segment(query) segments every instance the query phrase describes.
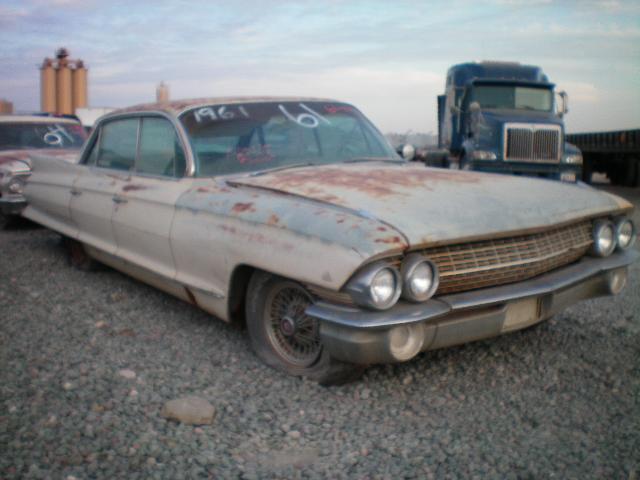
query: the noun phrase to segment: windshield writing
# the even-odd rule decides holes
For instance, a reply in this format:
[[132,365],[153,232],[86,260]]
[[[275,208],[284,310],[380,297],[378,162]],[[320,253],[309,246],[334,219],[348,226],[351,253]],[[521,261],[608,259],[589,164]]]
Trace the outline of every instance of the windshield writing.
[[301,164],[324,164],[342,162],[356,158],[399,159],[381,135],[357,109],[345,104],[318,102],[271,102],[207,106],[184,113],[181,119],[189,135],[196,162],[197,176],[210,176],[263,170]]
[[81,147],[86,137],[86,133],[80,124],[28,123],[0,123],[0,150],[19,149],[69,148],[77,148]]

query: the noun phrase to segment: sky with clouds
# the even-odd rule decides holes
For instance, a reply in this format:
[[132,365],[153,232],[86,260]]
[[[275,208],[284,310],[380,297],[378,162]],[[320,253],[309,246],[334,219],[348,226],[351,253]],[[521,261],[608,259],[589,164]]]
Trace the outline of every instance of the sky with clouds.
[[154,100],[156,85],[162,80],[169,84],[172,98],[235,95],[307,95],[329,97],[354,103],[385,132],[436,131],[436,95],[443,92],[446,69],[456,63],[475,60],[504,60],[541,65],[551,80],[569,93],[570,111],[566,118],[568,131],[640,128],[640,2],[636,0],[549,0],[437,1],[242,0],[226,1],[65,0],[0,0],[0,97],[13,101],[18,111],[39,109],[39,64],[61,46],[69,48],[72,58],[82,58],[89,67],[89,98],[91,106],[124,106]]

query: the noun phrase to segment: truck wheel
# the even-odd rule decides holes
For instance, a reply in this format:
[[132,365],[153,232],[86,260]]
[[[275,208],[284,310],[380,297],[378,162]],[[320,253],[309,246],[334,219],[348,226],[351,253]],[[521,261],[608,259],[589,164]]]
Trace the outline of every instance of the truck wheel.
[[92,258],[87,254],[83,244],[78,241],[67,237],[63,237],[63,243],[68,252],[70,265],[82,271],[95,271],[100,268],[101,264]]
[[306,307],[312,303],[312,298],[303,286],[295,282],[263,272],[255,272],[249,284],[246,303],[247,327],[252,347],[258,357],[271,367],[291,375],[307,377],[324,385],[342,384],[359,378],[364,370],[364,367],[344,363],[331,358],[320,342],[319,329],[319,322],[305,314]]

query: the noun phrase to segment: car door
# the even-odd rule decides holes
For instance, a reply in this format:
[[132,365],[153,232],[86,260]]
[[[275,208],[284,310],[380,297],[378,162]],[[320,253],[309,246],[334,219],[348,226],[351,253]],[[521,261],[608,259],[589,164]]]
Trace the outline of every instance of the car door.
[[111,222],[115,207],[120,199],[117,194],[130,180],[136,157],[138,136],[138,117],[109,120],[101,124],[96,138],[84,161],[84,167],[76,179],[71,190],[72,196],[70,204],[71,217],[79,228],[78,239],[98,249],[111,254],[116,253],[117,245]]
[[114,209],[112,220],[113,229],[117,245],[117,256],[143,268],[168,278],[174,278],[176,271],[170,243],[170,235],[177,198],[191,187],[192,179],[183,177],[186,169],[185,150],[173,124],[165,117],[157,115],[147,115],[140,118],[138,148],[135,167],[128,182],[120,186],[116,194],[119,200]]

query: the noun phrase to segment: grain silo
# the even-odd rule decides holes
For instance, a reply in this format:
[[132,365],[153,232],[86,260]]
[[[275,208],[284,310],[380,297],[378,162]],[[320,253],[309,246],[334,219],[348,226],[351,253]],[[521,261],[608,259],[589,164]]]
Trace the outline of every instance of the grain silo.
[[41,73],[41,111],[51,113],[56,113],[56,73],[51,59],[45,58],[40,69]]
[[67,50],[61,47],[57,52],[56,86],[56,105],[57,103],[56,113],[60,115],[69,115],[73,114],[72,85],[72,75],[71,66],[67,60],[68,54]]
[[88,72],[82,60],[69,60],[69,53],[65,48],[61,48],[56,51],[56,59],[45,58],[41,67],[41,111],[61,115],[73,115],[77,108],[86,108],[88,103]]
[[169,87],[162,80],[158,86],[157,85],[156,92],[156,101],[160,103],[165,103],[169,102]]
[[83,108],[87,107],[87,70],[82,60],[77,60],[75,63],[75,68],[72,74],[72,100],[74,113],[77,108]]

